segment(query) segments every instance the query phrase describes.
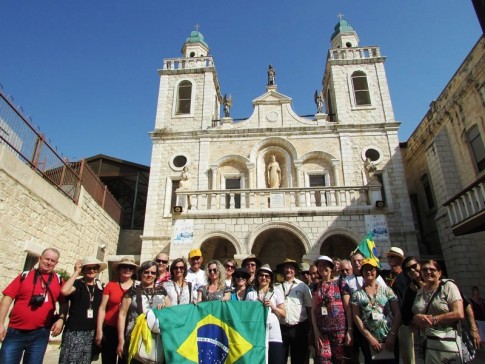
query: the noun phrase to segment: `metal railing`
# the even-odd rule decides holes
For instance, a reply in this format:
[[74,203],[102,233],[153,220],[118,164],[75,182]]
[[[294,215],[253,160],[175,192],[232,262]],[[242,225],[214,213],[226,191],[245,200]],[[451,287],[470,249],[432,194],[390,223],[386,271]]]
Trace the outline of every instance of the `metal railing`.
[[71,163],[62,158],[57,152],[47,141],[44,135],[35,129],[23,114],[21,108],[18,109],[0,89],[0,144],[4,145],[19,158],[67,197],[77,204],[81,184],[93,198],[115,221],[119,222],[121,211],[121,207],[96,175],[92,172],[84,161]]

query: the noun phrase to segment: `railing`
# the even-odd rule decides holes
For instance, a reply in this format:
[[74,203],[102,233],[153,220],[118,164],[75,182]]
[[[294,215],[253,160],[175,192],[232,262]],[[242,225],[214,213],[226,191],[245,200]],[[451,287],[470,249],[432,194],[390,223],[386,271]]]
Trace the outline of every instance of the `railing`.
[[448,214],[452,227],[468,220],[480,214],[485,212],[485,175],[478,179],[471,185],[444,203],[444,206],[447,208]]
[[[70,163],[61,157],[57,152],[46,140],[44,135],[37,131],[23,115],[22,110],[17,108],[0,89],[0,142],[13,152],[18,158],[26,163],[41,176],[75,203],[77,203],[81,184],[105,210],[113,219],[119,222],[121,207],[106,189],[102,182],[96,176],[96,181],[90,176],[87,168],[78,168],[78,166],[86,165],[82,162]],[[101,199],[95,197],[96,190],[104,190],[106,195]]]
[[163,66],[163,70],[179,70],[199,68],[212,67],[214,66],[214,62],[211,56],[205,57],[181,58],[176,58],[164,59]]
[[341,60],[362,59],[366,59],[382,57],[381,56],[379,47],[363,47],[361,48],[334,48],[329,51],[329,56],[331,60]]
[[380,196],[380,186],[375,188],[371,186],[358,186],[356,187],[329,187],[307,188],[265,189],[210,190],[202,191],[193,191],[177,190],[177,204],[182,207],[184,212],[226,211],[231,210],[237,211],[248,210],[279,209],[283,208],[287,210],[300,210],[306,208],[327,209],[353,207],[370,207],[375,205],[374,196]]

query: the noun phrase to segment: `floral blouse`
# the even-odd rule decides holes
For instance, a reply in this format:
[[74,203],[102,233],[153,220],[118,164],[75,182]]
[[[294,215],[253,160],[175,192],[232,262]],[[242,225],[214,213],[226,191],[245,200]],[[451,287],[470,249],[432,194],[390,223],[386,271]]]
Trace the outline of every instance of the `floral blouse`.
[[384,342],[391,329],[393,318],[391,307],[391,302],[397,302],[397,297],[391,288],[386,286],[377,285],[377,289],[376,298],[370,298],[363,288],[353,293],[351,300],[351,303],[359,307],[360,311],[360,317],[367,330],[380,342]]

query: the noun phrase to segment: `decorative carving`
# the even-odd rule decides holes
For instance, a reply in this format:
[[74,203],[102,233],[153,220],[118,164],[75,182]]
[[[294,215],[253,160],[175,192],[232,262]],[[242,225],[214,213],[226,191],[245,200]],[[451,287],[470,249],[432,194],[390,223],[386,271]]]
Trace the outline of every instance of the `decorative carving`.
[[223,100],[224,117],[230,117],[230,110],[232,106],[232,95],[231,97],[230,93],[228,97],[227,94],[225,94]]

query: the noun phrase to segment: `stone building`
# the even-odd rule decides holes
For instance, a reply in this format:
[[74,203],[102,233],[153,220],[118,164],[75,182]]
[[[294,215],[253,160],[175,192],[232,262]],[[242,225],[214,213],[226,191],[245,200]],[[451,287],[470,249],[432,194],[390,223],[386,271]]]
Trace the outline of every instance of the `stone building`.
[[420,254],[422,258],[431,258],[441,260],[444,264],[450,277],[458,280],[466,292],[474,285],[483,287],[483,280],[485,248],[485,150],[484,142],[485,128],[485,40],[482,36],[437,99],[431,103],[429,110],[407,142],[402,144],[402,150],[407,182],[412,204]]
[[151,258],[159,251],[166,251],[173,258],[186,255],[191,247],[200,247],[206,259],[234,257],[239,260],[250,254],[255,254],[272,266],[286,258],[309,261],[321,254],[346,257],[370,230],[374,232],[379,253],[385,252],[391,244],[403,248],[407,253],[418,254],[418,249],[398,138],[399,123],[395,121],[384,65],[385,59],[378,46],[359,46],[359,36],[346,20],[340,20],[335,27],[325,65],[321,92],[316,93],[317,113],[311,118],[298,116],[292,109],[292,98],[278,92],[277,78],[271,65],[261,81],[262,93],[252,101],[254,109],[250,118],[236,122],[230,116],[230,98],[223,97],[213,58],[201,32],[193,31],[182,47],[182,57],[165,59],[160,73],[160,84],[155,127],[151,135],[153,143],[151,168],[141,255],[141,260]]

